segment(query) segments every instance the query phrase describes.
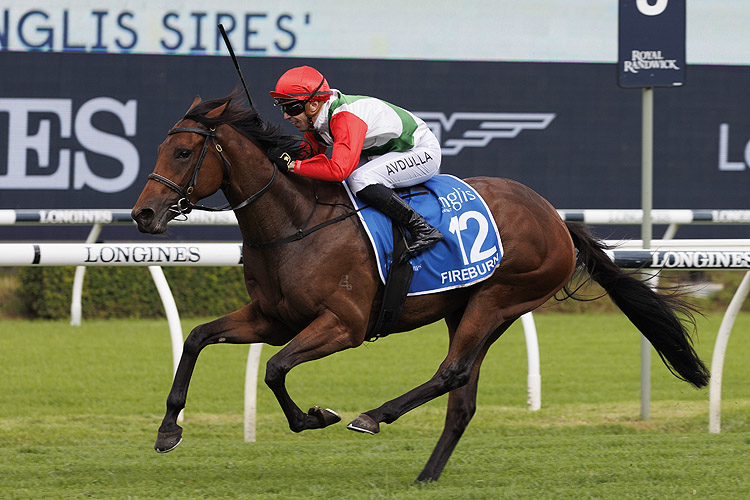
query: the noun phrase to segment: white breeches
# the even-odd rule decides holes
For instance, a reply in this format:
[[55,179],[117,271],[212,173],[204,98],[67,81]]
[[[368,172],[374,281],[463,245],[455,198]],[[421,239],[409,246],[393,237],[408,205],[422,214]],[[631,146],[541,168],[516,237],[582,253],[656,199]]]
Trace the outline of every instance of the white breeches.
[[391,188],[398,188],[412,186],[426,181],[439,172],[441,160],[441,152],[439,142],[435,136],[423,123],[415,134],[415,145],[412,149],[402,152],[390,152],[380,156],[362,159],[363,161],[348,178],[347,182],[353,193],[357,193],[366,186],[374,184],[381,184]]

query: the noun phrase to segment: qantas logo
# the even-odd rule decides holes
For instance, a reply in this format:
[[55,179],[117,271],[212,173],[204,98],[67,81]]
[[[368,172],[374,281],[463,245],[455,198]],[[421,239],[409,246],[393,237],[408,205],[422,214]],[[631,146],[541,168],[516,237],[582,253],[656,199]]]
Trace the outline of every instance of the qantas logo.
[[494,139],[511,139],[516,137],[524,130],[545,130],[556,117],[556,113],[496,113],[474,112],[455,112],[449,116],[441,112],[415,112],[416,115],[423,119],[441,143],[442,156],[456,156],[466,147],[485,147]]

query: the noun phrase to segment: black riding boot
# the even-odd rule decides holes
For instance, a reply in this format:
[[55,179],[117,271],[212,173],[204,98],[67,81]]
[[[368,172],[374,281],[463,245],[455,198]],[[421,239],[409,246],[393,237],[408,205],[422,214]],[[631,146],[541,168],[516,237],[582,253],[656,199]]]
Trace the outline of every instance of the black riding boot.
[[425,219],[391,189],[383,185],[376,184],[365,187],[356,194],[359,198],[407,229],[411,236],[407,242],[407,252],[416,253],[442,240],[443,236],[439,230],[427,223]]

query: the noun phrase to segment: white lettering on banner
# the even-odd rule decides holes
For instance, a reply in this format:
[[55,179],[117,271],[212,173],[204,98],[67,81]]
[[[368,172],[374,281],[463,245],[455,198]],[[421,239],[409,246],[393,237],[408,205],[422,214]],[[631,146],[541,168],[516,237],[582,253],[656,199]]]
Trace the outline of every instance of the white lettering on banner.
[[673,70],[677,71],[681,69],[677,65],[677,59],[664,59],[661,51],[647,51],[633,50],[631,53],[631,61],[623,61],[624,72],[637,73],[641,70]]
[[651,267],[676,268],[750,268],[750,252],[746,251],[665,251],[661,252],[653,252]]
[[[423,119],[441,143],[441,156],[456,156],[466,147],[485,147],[494,139],[511,139],[517,137],[523,130],[544,130],[556,117],[556,113],[497,113],[475,112],[455,112],[449,115],[442,112],[415,112],[414,114]],[[451,131],[458,122],[468,127],[459,138],[446,138],[447,133]]]
[[86,249],[87,255],[84,263],[137,262],[157,263],[180,262],[199,262],[201,258],[199,247],[191,246],[175,246],[165,247],[143,246],[129,246],[125,247],[113,246],[101,246],[94,248],[87,246]]
[[118,159],[123,167],[120,175],[113,178],[106,178],[95,175],[90,169],[84,152],[76,152],[75,157],[74,188],[80,189],[87,185],[100,192],[111,193],[121,191],[132,185],[136,180],[139,170],[139,156],[136,147],[130,142],[120,136],[104,133],[93,126],[91,120],[95,113],[105,111],[111,112],[120,118],[126,136],[133,137],[136,133],[136,100],[131,100],[124,104],[108,97],[99,97],[91,100],[82,105],[77,114],[75,120],[76,137],[87,150],[107,156],[114,152],[118,153]]
[[643,14],[649,16],[654,16],[659,15],[665,11],[668,5],[668,0],[656,0],[655,5],[650,5],[648,0],[636,0],[636,5],[639,11]]
[[[29,134],[29,113],[43,113],[57,117],[61,138],[71,138],[71,101],[63,99],[0,99],[0,113],[9,112],[7,155],[7,173],[0,176],[0,187],[6,189],[28,188],[32,189],[67,189],[69,185],[70,150],[59,150],[59,163],[54,170],[50,169],[50,143],[51,119],[40,119],[36,134]],[[53,172],[27,177],[27,151],[36,153],[39,169]]]
[[719,131],[719,160],[718,167],[719,171],[741,171],[745,170],[746,164],[750,167],[750,140],[745,144],[744,153],[744,160],[746,161],[732,162],[728,161],[729,141],[729,135],[730,129],[728,123],[721,123]]
[[[85,185],[104,193],[120,192],[131,186],[136,179],[139,169],[139,155],[135,146],[129,141],[118,135],[110,134],[96,128],[93,122],[94,115],[98,113],[110,113],[116,116],[123,125],[125,136],[132,137],[136,135],[137,102],[133,99],[124,104],[106,96],[88,100],[78,110],[73,120],[72,99],[0,98],[0,113],[8,113],[7,169],[5,174],[0,174],[0,189],[42,189],[65,190],[71,188],[71,180],[74,189],[82,189]],[[86,151],[116,159],[122,166],[119,175],[103,177],[93,172],[87,160]],[[75,152],[71,170],[71,150],[66,148],[58,149],[58,165],[52,169],[50,163],[50,146],[53,142],[52,129],[59,130],[59,140],[75,137],[86,150]],[[36,133],[31,133],[30,120],[33,116],[38,124]],[[37,165],[29,164],[32,158],[36,159]]]

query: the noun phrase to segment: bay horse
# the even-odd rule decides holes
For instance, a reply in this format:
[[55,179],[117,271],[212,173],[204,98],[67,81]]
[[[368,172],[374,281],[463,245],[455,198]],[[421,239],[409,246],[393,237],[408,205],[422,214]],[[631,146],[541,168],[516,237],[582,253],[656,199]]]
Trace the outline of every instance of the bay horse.
[[[301,410],[286,391],[285,377],[295,366],[364,344],[377,319],[384,290],[366,233],[353,213],[343,186],[281,172],[267,157],[268,148],[290,146],[280,127],[263,121],[253,105],[237,104],[238,94],[204,102],[197,96],[184,117],[170,131],[158,149],[157,163],[131,213],[141,233],[164,233],[170,220],[197,207],[196,202],[221,190],[235,212],[243,240],[244,279],[251,302],[238,310],[193,329],[187,338],[166,404],[167,410],[158,432],[155,449],[163,453],[173,449],[182,441],[182,428],[175,422],[184,407],[189,383],[199,352],[208,345],[220,343],[264,343],[284,347],[267,362],[265,378],[294,432],[325,427],[341,420],[334,411],[313,406],[307,413]],[[444,318],[450,340],[447,355],[430,380],[376,408],[362,413],[349,424],[350,429],[375,434],[382,423],[393,423],[403,414],[445,393],[449,393],[444,430],[417,481],[436,481],[475,412],[479,369],[489,348],[520,316],[542,305],[570,282],[575,270],[588,272],[654,347],[673,374],[699,388],[706,385],[710,374],[692,347],[689,329],[695,325],[687,304],[676,295],[655,293],[647,284],[620,270],[606,255],[603,242],[591,236],[585,226],[563,221],[551,204],[528,187],[509,179],[480,177],[465,179],[487,202],[500,233],[505,254],[491,277],[473,286],[407,298],[395,331],[403,333]]]

